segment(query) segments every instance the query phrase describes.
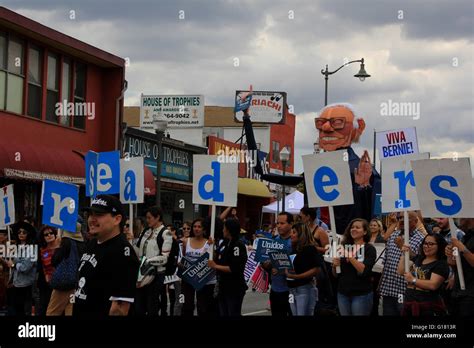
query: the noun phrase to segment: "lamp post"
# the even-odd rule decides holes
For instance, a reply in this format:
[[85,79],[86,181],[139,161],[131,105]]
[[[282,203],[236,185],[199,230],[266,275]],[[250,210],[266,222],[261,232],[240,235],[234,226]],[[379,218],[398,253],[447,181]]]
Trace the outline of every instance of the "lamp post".
[[356,77],[362,82],[367,78],[371,76],[365,71],[364,57],[359,60],[354,60],[344,64],[340,67],[332,72],[328,70],[328,65],[326,65],[326,70],[322,69],[321,72],[325,77],[325,106],[329,103],[327,102],[328,90],[328,76],[333,74],[335,73],[344,67],[350,64],[358,62],[362,64],[360,64],[360,69],[358,73],[353,76]]
[[161,160],[162,146],[162,142],[167,126],[167,121],[159,120],[157,115],[153,115],[153,123],[155,131],[157,135],[158,154],[157,155],[157,169],[155,185],[156,187],[156,205],[161,207]]
[[[286,146],[280,151],[280,159],[282,163],[283,169],[283,176],[285,176],[286,172],[286,167],[290,157],[290,152]],[[282,212],[285,212],[285,204],[286,188],[284,184],[282,187]]]

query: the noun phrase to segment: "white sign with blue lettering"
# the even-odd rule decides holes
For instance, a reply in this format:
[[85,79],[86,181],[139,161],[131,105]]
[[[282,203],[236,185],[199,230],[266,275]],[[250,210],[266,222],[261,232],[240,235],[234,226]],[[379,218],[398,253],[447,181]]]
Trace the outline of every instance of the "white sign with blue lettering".
[[411,163],[416,183],[416,189],[421,210],[424,217],[449,217],[474,218],[474,201],[473,184],[469,158],[457,158],[455,159],[429,159],[413,161]]
[[418,148],[416,128],[415,127],[406,128],[379,132],[376,133],[376,142],[379,153],[381,159],[391,158],[414,154],[418,154]]
[[336,206],[350,204],[354,203],[348,158],[349,156],[347,151],[341,150],[329,152],[302,156],[305,176],[305,184],[307,189],[308,201],[309,207]]
[[0,226],[7,226],[15,223],[15,208],[14,203],[13,184],[0,188]]
[[144,203],[144,161],[143,157],[128,157],[120,160],[120,199],[122,203]]
[[411,165],[411,161],[430,158],[428,153],[421,153],[423,154],[408,155],[382,160],[382,212],[384,213],[419,209],[419,205],[415,187],[415,182],[413,172]]
[[120,192],[120,155],[119,151],[114,151],[97,153],[89,151],[85,157],[86,171],[86,196],[94,197],[98,194],[115,194]]
[[237,206],[238,173],[238,163],[224,163],[218,161],[218,156],[212,155],[193,155],[193,204],[215,205],[226,206]]
[[46,225],[56,227],[71,232],[75,232],[78,215],[79,197],[79,188],[75,185],[47,179],[43,181],[43,210],[42,223]]

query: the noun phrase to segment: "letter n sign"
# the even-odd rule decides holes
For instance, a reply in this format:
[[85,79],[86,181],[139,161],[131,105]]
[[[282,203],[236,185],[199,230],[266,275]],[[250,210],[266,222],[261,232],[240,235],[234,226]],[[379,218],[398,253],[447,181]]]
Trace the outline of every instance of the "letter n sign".
[[64,229],[65,231],[76,232],[76,225],[78,216],[79,196],[79,188],[75,185],[47,179],[43,181],[43,210],[42,223],[46,225]]
[[223,163],[218,161],[218,156],[202,155],[193,155],[193,204],[199,204],[210,205],[233,206],[237,206],[238,171],[237,163]]
[[334,206],[340,205],[353,204],[352,181],[351,182],[349,163],[346,159],[347,158],[346,151],[335,151],[318,154],[302,156],[305,175],[305,184],[307,189],[308,201],[309,207]]

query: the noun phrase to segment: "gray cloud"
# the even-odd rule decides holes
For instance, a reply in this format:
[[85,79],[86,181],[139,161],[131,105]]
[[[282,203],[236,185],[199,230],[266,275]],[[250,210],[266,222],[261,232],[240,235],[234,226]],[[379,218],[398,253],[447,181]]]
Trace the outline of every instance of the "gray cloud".
[[[352,76],[358,71],[358,63],[347,66],[329,78],[329,102],[346,101],[353,103],[366,120],[367,128],[356,150],[371,149],[373,145],[373,129],[380,130],[416,126],[422,151],[431,151],[435,156],[458,151],[474,157],[473,72],[472,1],[392,1],[388,0],[366,1],[220,1],[214,0],[192,1],[53,1],[3,1],[3,5],[55,29],[123,57],[129,57],[131,64],[126,73],[129,86],[125,102],[137,105],[141,93],[159,94],[174,93],[204,94],[207,105],[232,105],[235,91],[252,83],[257,90],[282,90],[288,92],[288,103],[294,106],[297,117],[296,144],[296,171],[302,171],[301,154],[312,153],[315,131],[312,119],[324,104],[324,78],[319,71],[328,63],[330,71],[339,68],[345,58],[352,59],[366,58],[366,70],[373,76],[362,82]],[[388,101],[421,103],[421,116],[419,120],[400,117],[381,117],[380,104]],[[76,20],[69,20],[69,10],[76,10]],[[185,20],[178,19],[180,10],[185,10]],[[234,57],[239,59],[239,67],[234,67]],[[398,10],[403,10],[403,19],[398,18]]]

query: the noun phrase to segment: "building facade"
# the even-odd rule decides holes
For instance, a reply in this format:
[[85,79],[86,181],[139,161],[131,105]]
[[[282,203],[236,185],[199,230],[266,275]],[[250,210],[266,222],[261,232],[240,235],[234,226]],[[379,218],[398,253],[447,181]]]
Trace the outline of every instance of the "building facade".
[[48,178],[80,185],[81,201],[84,201],[84,153],[90,150],[99,152],[119,149],[120,128],[123,106],[125,61],[121,58],[54,30],[0,6],[0,186],[14,183],[15,199],[17,218],[30,215],[38,222],[41,216],[40,197],[42,180]]

